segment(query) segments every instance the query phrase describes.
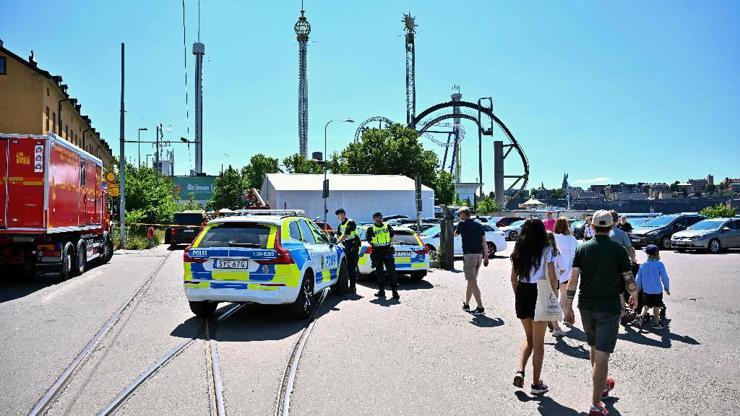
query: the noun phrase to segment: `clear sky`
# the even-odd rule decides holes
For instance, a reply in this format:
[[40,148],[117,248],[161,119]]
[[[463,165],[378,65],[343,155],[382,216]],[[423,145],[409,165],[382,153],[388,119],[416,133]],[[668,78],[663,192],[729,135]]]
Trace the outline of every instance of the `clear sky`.
[[[306,14],[312,26],[309,47],[309,152],[323,148],[323,126],[328,119],[351,117],[359,121],[378,114],[405,122],[405,69],[402,13],[410,11],[417,21],[417,112],[448,99],[453,84],[460,85],[464,100],[474,101],[483,96],[494,97],[494,110],[518,139],[532,164],[530,186],[559,186],[564,172],[570,173],[571,184],[683,180],[713,173],[715,177],[740,176],[740,2],[730,0],[625,2],[567,1],[460,1],[422,0],[376,1],[306,0]],[[170,125],[167,138],[193,137],[193,56],[190,50],[197,34],[197,0],[186,0],[187,53],[184,49],[181,1],[0,0],[0,35],[7,48],[25,57],[33,48],[40,67],[62,75],[72,94],[80,99],[84,110],[118,154],[119,42],[126,42],[126,134],[133,140],[139,127],[150,128],[141,135],[151,141],[155,124]],[[204,169],[216,174],[223,163],[241,166],[256,152],[282,157],[297,152],[297,43],[292,27],[299,15],[300,1],[201,1],[201,40],[207,45],[204,67]],[[477,137],[472,123],[464,122],[469,135],[463,142],[463,180],[475,181],[477,177]],[[351,141],[357,124],[331,124],[327,143],[331,153]],[[188,173],[195,155],[183,145],[176,145],[176,174]],[[484,178],[487,192],[493,186],[492,145],[489,138],[484,145]],[[190,119],[186,118],[184,64],[187,58]],[[127,155],[136,155],[136,145],[127,145]],[[144,145],[141,154],[152,153],[151,145]],[[512,162],[508,174],[521,170]],[[442,155],[443,149],[424,139]]]

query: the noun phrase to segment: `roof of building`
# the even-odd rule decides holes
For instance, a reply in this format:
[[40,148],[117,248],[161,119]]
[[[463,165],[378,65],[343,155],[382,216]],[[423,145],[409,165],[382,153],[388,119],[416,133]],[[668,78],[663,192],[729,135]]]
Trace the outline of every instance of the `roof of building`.
[[[364,190],[375,191],[415,191],[415,180],[402,175],[378,175],[356,174],[328,174],[331,191],[360,191]],[[265,180],[270,182],[275,190],[280,191],[321,191],[323,188],[323,174],[277,174],[267,174]],[[431,191],[432,189],[422,184],[422,190],[427,191]]]

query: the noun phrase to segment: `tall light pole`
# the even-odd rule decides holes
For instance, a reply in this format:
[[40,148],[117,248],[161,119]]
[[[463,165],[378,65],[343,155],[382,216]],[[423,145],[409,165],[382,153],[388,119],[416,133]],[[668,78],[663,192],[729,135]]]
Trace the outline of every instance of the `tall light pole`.
[[329,187],[327,176],[328,167],[327,158],[327,130],[329,125],[333,122],[338,122],[353,123],[355,122],[352,118],[348,118],[344,120],[330,120],[326,123],[325,127],[324,144],[324,153],[323,157],[324,161],[324,176],[322,196],[323,198],[323,214],[324,228],[327,223],[327,202]]
[[137,142],[138,148],[138,166],[141,167],[141,162],[140,164],[141,158],[141,146],[140,148],[141,143],[141,139],[140,135],[141,131],[148,131],[148,128],[138,128],[137,134],[137,138],[138,144]]

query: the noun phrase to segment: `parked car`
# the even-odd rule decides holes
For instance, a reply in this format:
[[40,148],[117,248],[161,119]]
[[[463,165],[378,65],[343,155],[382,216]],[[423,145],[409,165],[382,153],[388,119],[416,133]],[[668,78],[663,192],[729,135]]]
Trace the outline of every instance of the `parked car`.
[[[506,240],[503,232],[488,224],[480,224],[484,227],[489,253],[489,258],[493,258],[496,252],[506,250],[507,246]],[[436,225],[428,229],[421,234],[421,238],[424,245],[428,247],[430,251],[439,252],[441,225]],[[454,236],[454,256],[463,256],[462,247],[462,240],[460,236]]]
[[629,213],[620,215],[626,218],[627,222],[633,227],[637,227],[642,224],[649,220],[657,217],[663,215],[660,213],[634,213],[636,214]]
[[525,221],[525,220],[521,219],[512,223],[508,226],[501,227],[499,230],[504,233],[505,239],[509,241],[516,241],[521,233],[521,229]]
[[669,249],[671,246],[671,236],[677,232],[684,230],[696,223],[704,219],[704,216],[694,213],[684,213],[680,214],[675,214],[658,216],[643,223],[633,229],[629,236],[634,246],[639,247],[654,243],[664,249]]
[[175,245],[182,244],[190,244],[202,230],[206,220],[205,212],[194,210],[181,212],[174,214],[173,226],[168,227],[165,231],[165,244]]
[[507,216],[505,217],[495,217],[494,221],[493,221],[496,227],[500,228],[512,225],[513,223],[525,220],[525,218],[516,216]]
[[219,302],[234,302],[287,305],[296,317],[304,318],[309,316],[315,305],[316,295],[329,286],[342,292],[347,289],[348,273],[343,251],[339,246],[332,244],[321,229],[310,219],[297,215],[243,215],[220,218],[210,221],[204,230],[184,252],[184,290],[192,312],[197,316],[206,317],[213,315]]
[[698,222],[687,228],[686,230],[675,233],[671,238],[671,244],[677,251],[696,250],[707,250],[712,253],[718,253],[724,249],[735,248],[740,248],[740,217],[733,218],[718,218],[706,219]]
[[[421,280],[427,275],[429,268],[429,250],[422,242],[417,233],[409,228],[403,227],[393,227],[394,235],[392,239],[392,243],[394,250],[394,257],[396,268],[396,272],[400,274],[408,274],[413,280]],[[372,252],[372,248],[365,238],[368,227],[361,227],[360,230],[361,245],[359,253],[358,270],[361,276],[371,275],[374,270],[370,256]]]

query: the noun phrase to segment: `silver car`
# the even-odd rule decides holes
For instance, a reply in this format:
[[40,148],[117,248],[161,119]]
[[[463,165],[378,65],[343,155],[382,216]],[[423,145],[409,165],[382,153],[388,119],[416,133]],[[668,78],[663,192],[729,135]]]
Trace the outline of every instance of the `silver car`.
[[679,251],[692,250],[707,250],[712,253],[718,253],[724,249],[735,248],[740,248],[740,217],[732,218],[715,218],[703,220],[682,231],[675,233],[671,238],[671,246]]
[[499,228],[499,231],[503,232],[506,240],[511,241],[516,241],[521,233],[521,230],[525,220],[519,220],[515,222],[508,226]]

